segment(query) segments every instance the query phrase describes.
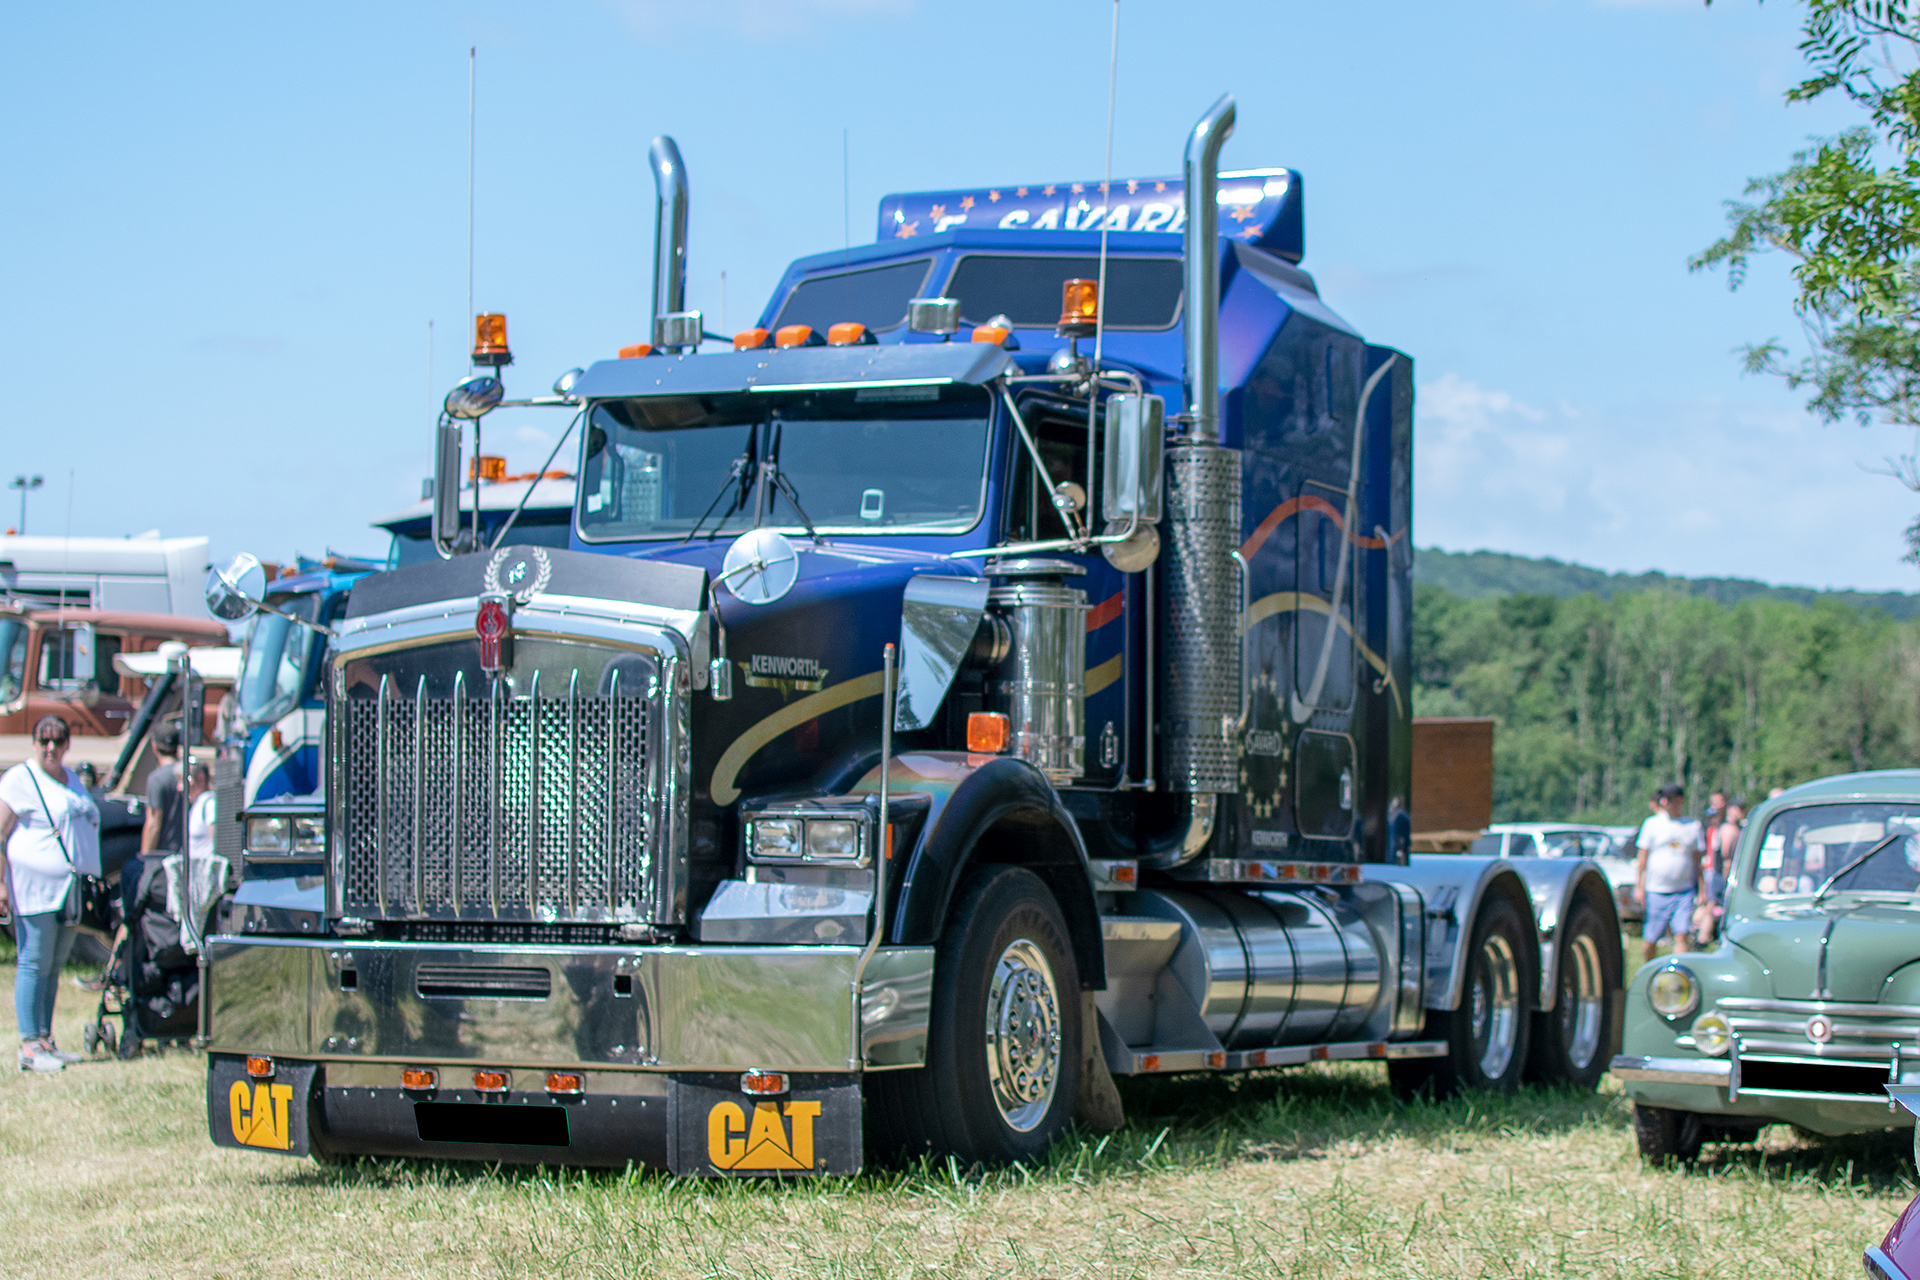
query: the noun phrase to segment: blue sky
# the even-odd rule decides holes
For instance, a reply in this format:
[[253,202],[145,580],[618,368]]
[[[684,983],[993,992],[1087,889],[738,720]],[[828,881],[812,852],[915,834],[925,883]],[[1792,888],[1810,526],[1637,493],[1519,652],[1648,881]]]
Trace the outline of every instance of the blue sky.
[[[479,47],[477,306],[510,315],[518,393],[644,337],[649,308],[653,194],[645,147],[656,132],[677,137],[691,173],[690,303],[733,329],[752,318],[790,258],[871,239],[885,192],[1097,176],[1104,143],[1109,0],[941,5],[922,0],[552,0],[545,4],[13,6],[0,45],[0,384],[0,473],[45,473],[28,531],[79,533],[208,533],[217,551],[381,550],[366,522],[418,497],[436,400],[463,371],[467,277],[467,48]],[[1241,104],[1226,166],[1293,165],[1306,175],[1308,258],[1327,300],[1372,338],[1414,355],[1417,383],[1415,536],[1421,545],[1550,555],[1603,567],[1879,589],[1920,588],[1899,539],[1920,498],[1862,468],[1909,446],[1893,429],[1819,425],[1776,383],[1742,376],[1732,349],[1747,340],[1796,337],[1784,265],[1767,263],[1738,294],[1684,263],[1723,228],[1722,202],[1815,136],[1852,122],[1842,106],[1782,104],[1799,71],[1792,4],[1540,0],[1447,4],[1123,0],[1114,168],[1119,175],[1175,172],[1186,128],[1222,90]],[[562,421],[528,411],[488,423],[516,470],[537,464]]]

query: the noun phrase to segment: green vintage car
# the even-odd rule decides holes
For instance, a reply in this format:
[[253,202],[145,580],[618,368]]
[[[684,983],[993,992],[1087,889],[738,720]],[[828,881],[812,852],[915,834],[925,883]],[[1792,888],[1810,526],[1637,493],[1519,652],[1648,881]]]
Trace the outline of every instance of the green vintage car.
[[1827,1135],[1912,1126],[1913,1115],[1890,1105],[1887,1084],[1920,1081],[1920,769],[1839,775],[1793,788],[1754,809],[1738,848],[1717,948],[1664,958],[1641,968],[1627,996],[1623,1049],[1610,1066],[1633,1101],[1639,1150],[1647,1159],[1693,1158],[1703,1141],[1750,1141],[1766,1123],[1789,1123]]

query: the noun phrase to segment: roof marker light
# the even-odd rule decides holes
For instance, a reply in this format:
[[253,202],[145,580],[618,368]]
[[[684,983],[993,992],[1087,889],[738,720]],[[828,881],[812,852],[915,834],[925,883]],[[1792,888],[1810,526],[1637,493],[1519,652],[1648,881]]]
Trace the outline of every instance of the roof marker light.
[[772,336],[770,331],[762,327],[755,327],[737,332],[733,338],[733,348],[737,351],[762,349],[772,347]]
[[983,343],[999,345],[1005,345],[1010,337],[1010,330],[1004,327],[991,325],[980,325],[973,329],[971,339],[972,343]]
[[828,332],[828,344],[832,346],[871,345],[877,341],[864,324],[857,322],[840,322],[831,326]]
[[475,316],[475,338],[470,358],[473,364],[497,368],[513,363],[507,337],[506,316],[502,314],[483,314]]
[[782,327],[775,332],[775,346],[781,349],[822,345],[822,339],[811,326],[798,324]]
[[632,359],[650,356],[655,349],[651,343],[637,343],[619,348],[618,359]]

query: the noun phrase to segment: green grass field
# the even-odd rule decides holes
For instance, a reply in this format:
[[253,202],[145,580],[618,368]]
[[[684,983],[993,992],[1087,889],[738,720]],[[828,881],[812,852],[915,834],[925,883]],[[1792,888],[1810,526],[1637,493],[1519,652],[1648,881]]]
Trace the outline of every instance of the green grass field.
[[[205,1136],[203,1059],[176,1051],[131,1062],[95,1061],[49,1077],[10,1072],[0,1086],[0,1270],[7,1276],[387,1277],[1078,1277],[1189,1276],[1600,1277],[1851,1276],[1915,1189],[1907,1133],[1816,1143],[1777,1128],[1757,1147],[1711,1147],[1696,1168],[1644,1169],[1635,1153],[1622,1095],[1548,1092],[1408,1106],[1393,1101],[1378,1065],[1352,1064],[1259,1075],[1122,1082],[1132,1124],[1111,1137],[1065,1140],[1044,1166],[983,1172],[937,1167],[797,1184],[679,1182],[663,1176],[387,1161],[342,1168],[214,1148]],[[94,1000],[69,984],[60,995],[59,1039],[74,1048]],[[0,966],[0,989],[11,992],[12,968]]]

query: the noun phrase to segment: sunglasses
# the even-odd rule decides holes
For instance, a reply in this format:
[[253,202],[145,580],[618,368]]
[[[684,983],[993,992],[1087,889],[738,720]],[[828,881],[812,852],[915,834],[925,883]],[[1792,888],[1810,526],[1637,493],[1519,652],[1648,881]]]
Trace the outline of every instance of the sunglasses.
[[41,737],[36,739],[36,743],[43,747],[51,746],[66,747],[70,740],[65,737]]

